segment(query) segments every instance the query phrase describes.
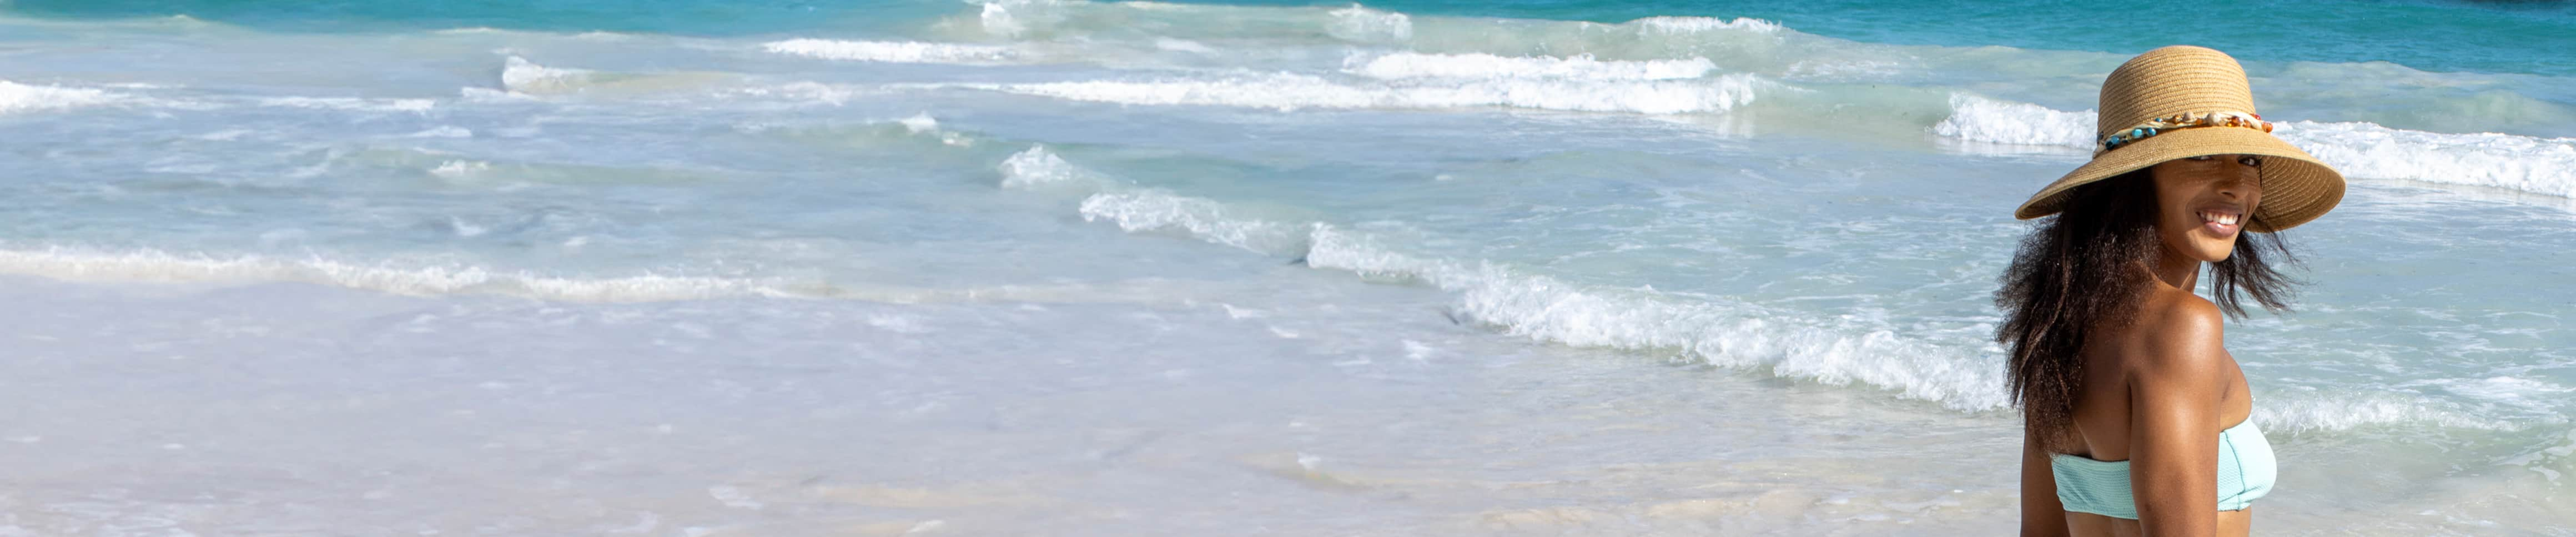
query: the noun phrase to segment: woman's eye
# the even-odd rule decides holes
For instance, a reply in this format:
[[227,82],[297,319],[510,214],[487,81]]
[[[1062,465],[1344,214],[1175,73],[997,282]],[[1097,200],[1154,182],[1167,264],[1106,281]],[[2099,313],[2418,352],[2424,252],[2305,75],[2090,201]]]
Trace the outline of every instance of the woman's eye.
[[2262,163],[2262,158],[2255,156],[2244,156],[2239,159],[2239,162],[2249,167],[2259,167]]
[[2199,156],[2185,157],[2190,160],[2201,161],[2205,161],[2210,160],[2215,156],[2211,155],[2203,155]]

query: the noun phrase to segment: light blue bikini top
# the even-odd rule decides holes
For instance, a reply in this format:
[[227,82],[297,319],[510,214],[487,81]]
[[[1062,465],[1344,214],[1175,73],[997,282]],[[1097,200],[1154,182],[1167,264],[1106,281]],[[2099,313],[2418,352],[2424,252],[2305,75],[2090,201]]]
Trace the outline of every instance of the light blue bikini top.
[[[2051,463],[2058,496],[2066,511],[2082,512],[2132,520],[2140,518],[2133,495],[2129,461],[2100,461],[2070,454],[2051,454]],[[2243,510],[2273,489],[2277,471],[2275,456],[2267,440],[2250,418],[2219,433],[2217,475],[2218,511]]]

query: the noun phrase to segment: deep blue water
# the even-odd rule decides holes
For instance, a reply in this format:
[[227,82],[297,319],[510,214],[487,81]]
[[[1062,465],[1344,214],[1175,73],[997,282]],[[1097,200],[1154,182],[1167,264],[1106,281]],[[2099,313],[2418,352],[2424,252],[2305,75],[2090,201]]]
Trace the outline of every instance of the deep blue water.
[[[1659,15],[1751,17],[1776,21],[1805,32],[1870,42],[1964,46],[1993,45],[2023,48],[2132,53],[2177,42],[2211,46],[2251,61],[2391,62],[2426,70],[2576,75],[2576,12],[2568,2],[2367,1],[2272,0],[2237,2],[1906,1],[1852,0],[1770,1],[1596,0],[1389,0],[1363,3],[1371,8],[1415,14],[1529,18],[1614,22]],[[578,0],[419,2],[393,0],[298,2],[183,0],[174,2],[58,0],[0,1],[0,11],[40,17],[109,18],[177,15],[283,31],[373,31],[474,26],[553,31],[606,31],[696,35],[745,35],[824,30],[864,33],[893,28],[946,14],[972,14],[974,5],[950,0],[684,0],[653,2]],[[1204,3],[1255,5],[1348,5],[1344,2],[1254,0]]]

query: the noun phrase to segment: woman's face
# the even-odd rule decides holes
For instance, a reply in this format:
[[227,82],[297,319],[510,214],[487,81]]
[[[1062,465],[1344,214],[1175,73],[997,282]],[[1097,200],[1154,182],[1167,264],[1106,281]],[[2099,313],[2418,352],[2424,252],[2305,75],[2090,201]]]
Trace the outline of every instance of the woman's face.
[[2258,173],[2264,157],[2256,155],[2223,154],[2170,160],[2149,168],[2156,187],[2158,205],[2157,234],[2167,249],[2201,262],[2219,262],[2231,256],[2237,236],[2260,200],[2261,186]]

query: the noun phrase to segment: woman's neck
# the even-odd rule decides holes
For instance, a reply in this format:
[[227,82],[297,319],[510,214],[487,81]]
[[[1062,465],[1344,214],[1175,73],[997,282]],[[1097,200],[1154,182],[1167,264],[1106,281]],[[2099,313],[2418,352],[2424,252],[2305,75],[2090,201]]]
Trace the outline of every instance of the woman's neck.
[[2154,275],[2160,282],[2188,292],[2196,292],[2196,285],[2203,263],[2168,247],[2160,248],[2161,255],[2151,269]]

